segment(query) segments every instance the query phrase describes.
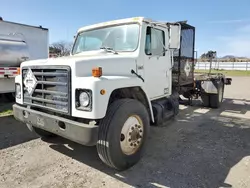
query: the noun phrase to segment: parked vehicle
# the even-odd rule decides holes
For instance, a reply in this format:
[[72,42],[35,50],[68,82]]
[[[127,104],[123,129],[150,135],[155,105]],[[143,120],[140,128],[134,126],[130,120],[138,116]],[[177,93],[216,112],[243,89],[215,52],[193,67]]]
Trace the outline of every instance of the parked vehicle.
[[23,61],[39,59],[48,58],[48,29],[42,27],[38,27],[26,25],[1,20],[0,18],[0,93],[4,94],[10,101],[15,99],[14,95],[15,91],[15,76],[19,73],[20,69],[20,65]]
[[28,128],[42,137],[61,136],[78,143],[89,146],[96,145],[100,159],[110,167],[120,170],[128,169],[139,161],[143,154],[149,132],[150,124],[159,125],[164,121],[177,115],[179,111],[179,98],[181,94],[189,98],[194,95],[202,96],[205,104],[214,107],[219,107],[223,97],[223,88],[230,80],[221,75],[214,77],[207,76],[206,79],[195,80],[193,68],[194,64],[194,27],[182,22],[171,23],[167,22],[159,22],[140,17],[118,20],[79,28],[70,57],[61,57],[53,59],[28,61],[21,64],[21,74],[16,77],[16,103],[13,107],[15,118],[27,124]]

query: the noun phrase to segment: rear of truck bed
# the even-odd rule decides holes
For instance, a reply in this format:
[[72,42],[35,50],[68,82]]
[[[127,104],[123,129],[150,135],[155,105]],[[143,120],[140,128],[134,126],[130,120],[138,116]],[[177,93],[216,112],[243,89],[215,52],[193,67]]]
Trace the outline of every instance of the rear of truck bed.
[[197,98],[201,96],[204,106],[208,107],[217,108],[219,107],[223,99],[224,93],[224,89],[225,85],[230,85],[232,81],[232,78],[227,78],[222,74],[215,74],[207,73],[195,74],[194,71],[196,61],[195,60],[195,27],[190,25],[185,22],[180,22],[181,26],[181,38],[180,49],[174,52],[174,65],[172,70],[173,80],[172,84],[173,86],[173,90],[178,92],[178,93],[186,98],[191,102],[193,97]]

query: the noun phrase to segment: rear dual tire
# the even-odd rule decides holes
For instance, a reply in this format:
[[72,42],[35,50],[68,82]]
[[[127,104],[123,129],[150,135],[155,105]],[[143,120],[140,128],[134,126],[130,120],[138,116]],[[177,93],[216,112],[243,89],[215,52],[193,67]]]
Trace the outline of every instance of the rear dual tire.
[[201,97],[203,104],[204,107],[210,107],[210,98],[209,94],[205,93],[203,93],[202,92]]
[[208,107],[215,108],[219,108],[223,100],[224,94],[224,83],[222,82],[221,81],[218,85],[217,92],[218,90],[217,94],[213,94],[203,93],[202,92],[201,97],[203,104],[203,106]]
[[218,86],[218,93],[216,94],[210,94],[210,107],[213,108],[219,108],[223,100],[224,92],[224,86],[223,82],[220,82]]

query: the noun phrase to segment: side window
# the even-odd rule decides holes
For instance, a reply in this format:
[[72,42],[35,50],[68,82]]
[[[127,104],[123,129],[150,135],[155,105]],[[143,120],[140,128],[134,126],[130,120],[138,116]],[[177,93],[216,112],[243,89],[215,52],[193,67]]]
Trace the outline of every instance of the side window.
[[145,52],[148,55],[156,55],[165,56],[165,48],[164,50],[165,42],[165,36],[164,31],[150,27],[147,27],[146,34]]

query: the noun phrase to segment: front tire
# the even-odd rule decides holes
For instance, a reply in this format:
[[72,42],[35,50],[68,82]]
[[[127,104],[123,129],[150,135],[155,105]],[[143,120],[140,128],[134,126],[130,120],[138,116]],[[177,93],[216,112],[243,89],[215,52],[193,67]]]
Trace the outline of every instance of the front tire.
[[130,99],[122,99],[115,101],[110,105],[106,114],[105,118],[101,120],[99,127],[99,131],[97,147],[98,154],[100,158],[103,162],[109,166],[118,170],[125,170],[133,166],[139,161],[142,156],[149,131],[149,115],[146,108],[143,104],[136,100]]

